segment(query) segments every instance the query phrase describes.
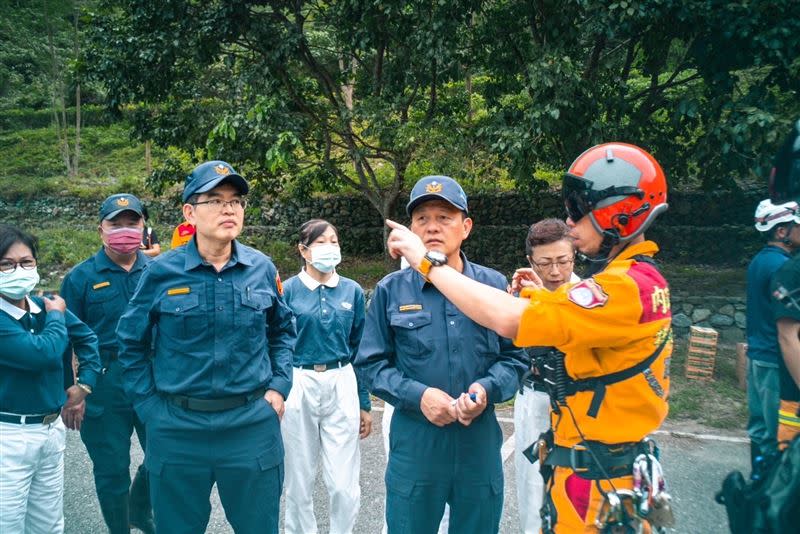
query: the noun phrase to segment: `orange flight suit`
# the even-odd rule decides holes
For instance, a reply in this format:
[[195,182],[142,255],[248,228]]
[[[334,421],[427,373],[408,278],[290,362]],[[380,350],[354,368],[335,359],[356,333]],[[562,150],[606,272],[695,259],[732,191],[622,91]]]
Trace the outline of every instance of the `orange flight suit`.
[[[576,284],[566,284],[554,292],[543,290],[523,290],[522,296],[530,299],[530,304],[523,314],[515,341],[518,346],[551,345],[565,353],[565,369],[572,379],[582,379],[601,376],[631,368],[651,356],[666,339],[661,353],[646,370],[630,378],[607,386],[596,417],[588,415],[595,391],[581,391],[567,397],[567,408],[561,409],[561,415],[551,414],[555,445],[573,447],[583,441],[570,413],[572,413],[585,439],[611,445],[640,441],[659,427],[668,413],[669,362],[672,351],[670,302],[668,285],[654,265],[644,261],[637,261],[634,256],[652,256],[659,250],[655,242],[645,241],[627,247],[600,272]],[[597,532],[594,522],[603,499],[594,482],[580,478],[571,468],[558,466],[549,489],[557,514],[555,532],[560,533]],[[632,487],[632,476],[611,479],[617,489]],[[611,486],[605,481],[600,481],[604,491]]]

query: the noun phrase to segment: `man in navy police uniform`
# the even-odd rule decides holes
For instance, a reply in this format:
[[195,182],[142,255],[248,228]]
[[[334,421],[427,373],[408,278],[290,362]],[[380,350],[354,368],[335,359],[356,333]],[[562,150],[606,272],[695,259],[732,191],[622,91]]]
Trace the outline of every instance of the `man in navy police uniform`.
[[140,466],[132,484],[130,477],[130,452],[132,431],[136,430],[140,442],[145,445],[145,430],[123,389],[115,329],[150,259],[142,253],[139,246],[144,226],[142,204],[134,195],[121,193],[110,196],[101,204],[99,232],[103,245],[98,252],[71,270],[64,279],[60,292],[70,310],[93,330],[98,337],[103,371],[91,396],[86,398],[84,418],[81,405],[78,410],[65,409],[66,426],[79,430],[93,463],[96,490],[103,515],[110,534],[128,533],[132,526],[148,534],[154,533],[146,470]]
[[214,161],[201,164],[187,177],[183,195],[183,216],[197,228],[194,238],[186,245],[159,257],[145,272],[117,328],[124,385],[147,429],[146,465],[150,473],[151,495],[157,531],[172,533],[205,533],[210,513],[209,495],[215,482],[229,523],[237,533],[277,533],[283,476],[283,451],[279,422],[292,382],[292,355],[296,337],[292,312],[285,304],[277,268],[267,256],[236,241],[243,225],[248,183],[226,162]]
[[[502,434],[494,413],[494,404],[512,398],[528,365],[525,352],[514,347],[512,342],[477,324],[465,316],[416,270],[406,269],[390,273],[376,286],[367,315],[365,329],[355,364],[360,376],[370,391],[395,407],[390,436],[390,453],[385,477],[387,490],[386,517],[389,534],[435,534],[446,503],[450,505],[450,533],[498,533],[503,501],[503,477],[501,457]],[[508,282],[500,272],[469,262],[460,247],[472,229],[465,192],[455,180],[442,176],[430,176],[420,179],[413,188],[407,208],[413,232],[420,236],[428,249],[427,266],[447,264],[478,281],[505,291]]]

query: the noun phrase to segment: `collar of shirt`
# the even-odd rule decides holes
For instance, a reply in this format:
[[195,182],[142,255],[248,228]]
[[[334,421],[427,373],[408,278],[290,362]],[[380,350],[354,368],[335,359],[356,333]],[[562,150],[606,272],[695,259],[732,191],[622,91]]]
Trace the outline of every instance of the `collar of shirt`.
[[142,269],[148,260],[148,257],[138,250],[136,252],[136,259],[130,271],[125,271],[125,269],[114,262],[108,255],[105,250],[105,247],[101,247],[100,251],[95,256],[96,271],[112,270],[130,272],[134,272]]
[[320,283],[308,274],[303,267],[298,275],[298,277],[309,290],[312,291],[316,290],[321,284],[329,288],[335,288],[339,284],[340,276],[335,271],[333,274],[326,282]]
[[[459,251],[460,256],[463,264],[462,274],[466,276],[471,279],[475,279],[474,269],[469,261],[463,251]],[[430,283],[417,271],[415,271],[420,288],[426,286],[424,285]]]
[[[253,253],[246,248],[237,246],[239,242],[235,240],[231,242],[232,251],[230,259],[223,269],[226,269],[240,263],[247,266],[251,266],[254,264],[252,255]],[[197,248],[196,239],[195,237],[185,245],[185,259],[184,268],[188,271],[202,265],[207,265],[206,261],[201,257]]]
[[618,256],[612,259],[610,263],[616,261],[622,261],[630,259],[634,256],[640,254],[648,256],[653,256],[660,250],[654,241],[645,240],[645,241],[629,246],[620,252]]
[[[0,310],[4,311],[16,320],[18,321],[24,317],[27,312],[26,311],[15,306],[4,299],[0,297]],[[28,296],[25,297],[31,314],[37,314],[41,312],[41,308]]]

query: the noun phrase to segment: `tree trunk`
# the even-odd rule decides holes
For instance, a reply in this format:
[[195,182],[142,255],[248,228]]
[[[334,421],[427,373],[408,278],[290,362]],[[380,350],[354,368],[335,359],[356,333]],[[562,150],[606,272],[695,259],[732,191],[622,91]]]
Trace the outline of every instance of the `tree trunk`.
[[[76,100],[75,104],[76,112],[75,133],[73,155],[72,160],[72,164],[69,170],[70,176],[74,177],[78,175],[79,170],[81,147],[81,85],[79,80],[76,80],[76,92],[75,96]],[[79,19],[79,9],[77,2],[74,7],[74,56],[77,61],[80,54],[79,29],[78,23]]]
[[145,144],[145,160],[146,172],[147,176],[151,175],[153,170],[152,168],[151,145],[151,141],[146,139]]

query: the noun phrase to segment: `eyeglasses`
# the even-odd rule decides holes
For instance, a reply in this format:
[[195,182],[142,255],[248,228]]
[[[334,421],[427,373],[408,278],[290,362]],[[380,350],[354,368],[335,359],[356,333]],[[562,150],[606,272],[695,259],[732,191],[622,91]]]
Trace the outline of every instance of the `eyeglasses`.
[[247,206],[247,200],[243,199],[234,199],[227,201],[219,199],[210,199],[212,200],[191,203],[194,206],[206,204],[212,211],[222,211],[223,207],[229,206],[235,210],[241,209],[244,210]]
[[531,261],[532,264],[539,269],[544,270],[550,269],[554,265],[556,265],[558,269],[563,269],[573,264],[574,258],[568,259],[562,259],[550,261],[543,261],[541,262]]
[[18,266],[25,270],[31,270],[36,268],[37,264],[36,260],[31,259],[19,262],[5,261],[7,260],[0,261],[0,273],[9,274],[14,272]]

